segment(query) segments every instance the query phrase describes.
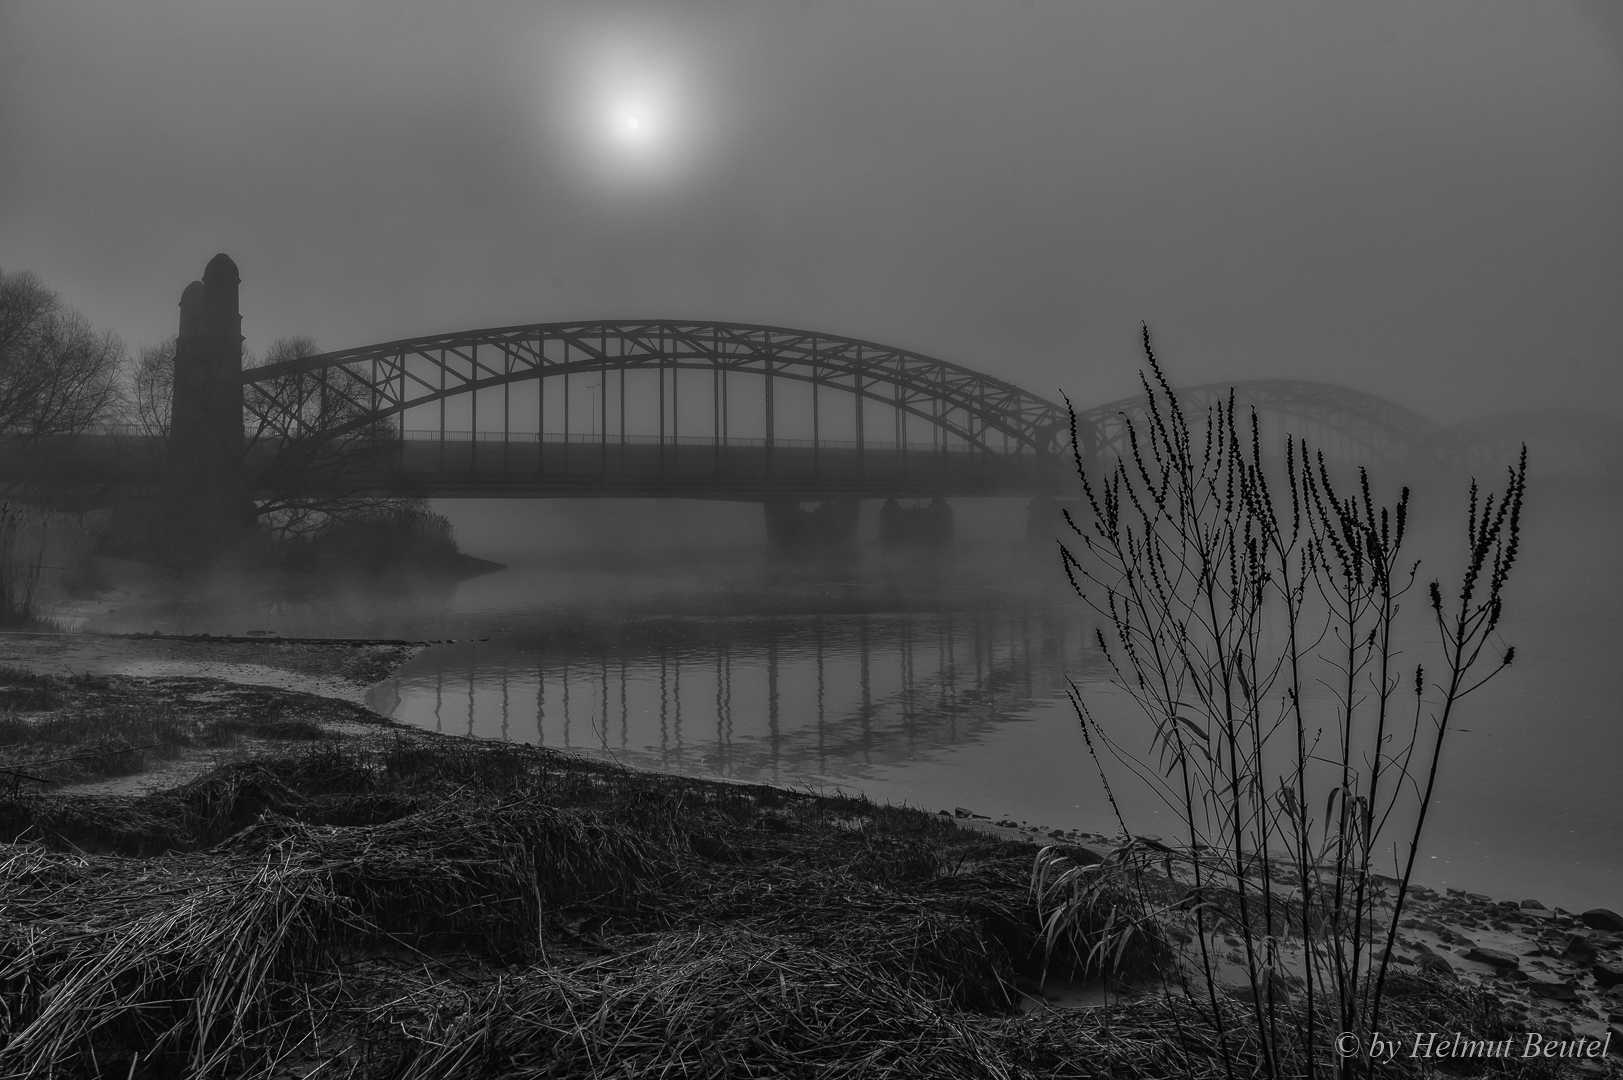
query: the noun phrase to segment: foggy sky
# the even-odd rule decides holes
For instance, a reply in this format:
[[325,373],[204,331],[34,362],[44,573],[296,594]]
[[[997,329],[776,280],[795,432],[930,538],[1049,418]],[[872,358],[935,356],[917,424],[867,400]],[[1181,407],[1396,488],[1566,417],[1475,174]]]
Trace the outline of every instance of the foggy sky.
[[[1506,408],[1571,404],[1623,413],[1623,12],[1615,3],[1083,3],[1076,0],[693,0],[661,3],[373,0],[0,0],[0,268],[33,270],[96,321],[140,345],[174,334],[180,291],[218,250],[239,262],[248,347],[300,332],[333,349],[419,334],[541,320],[671,318],[772,323],[878,340],[993,372],[1041,394],[1096,404],[1132,390],[1138,321],[1148,321],[1175,379],[1189,382],[1274,376],[1329,380],[1385,395],[1446,422]],[[656,97],[663,147],[617,145],[605,110],[629,86]]]

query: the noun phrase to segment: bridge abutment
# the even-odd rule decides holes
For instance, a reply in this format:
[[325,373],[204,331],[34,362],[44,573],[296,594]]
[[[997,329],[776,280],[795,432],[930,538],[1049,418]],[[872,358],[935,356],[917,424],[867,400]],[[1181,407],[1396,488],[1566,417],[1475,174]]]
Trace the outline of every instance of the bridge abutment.
[[171,561],[198,564],[244,537],[254,522],[254,510],[242,476],[244,446],[241,323],[238,267],[222,252],[207,264],[202,280],[191,283],[183,292],[176,344],[167,455],[162,542]]
[[858,499],[837,499],[823,502],[811,510],[802,510],[799,501],[776,500],[763,503],[768,539],[772,547],[785,552],[852,549],[856,546],[860,504]]

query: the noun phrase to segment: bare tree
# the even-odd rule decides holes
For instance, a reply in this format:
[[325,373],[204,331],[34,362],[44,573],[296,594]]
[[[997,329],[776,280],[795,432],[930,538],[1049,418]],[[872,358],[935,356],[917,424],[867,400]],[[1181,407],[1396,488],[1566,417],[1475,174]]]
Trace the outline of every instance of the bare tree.
[[169,432],[175,364],[176,339],[171,338],[157,345],[142,347],[129,379],[127,409],[128,418],[143,434],[165,440]]
[[[260,519],[277,536],[284,538],[316,534],[335,524],[395,514],[415,501],[379,493],[393,463],[397,430],[391,422],[368,422],[370,401],[356,396],[357,374],[341,368],[324,367],[246,385],[244,403],[248,426],[247,463]],[[298,359],[318,353],[316,342],[305,336],[278,338],[256,366]]]
[[108,418],[119,400],[118,373],[126,355],[121,339],[109,332],[97,333],[84,315],[65,306],[58,295],[28,271],[0,272],[0,433],[30,442],[50,436],[75,435]]

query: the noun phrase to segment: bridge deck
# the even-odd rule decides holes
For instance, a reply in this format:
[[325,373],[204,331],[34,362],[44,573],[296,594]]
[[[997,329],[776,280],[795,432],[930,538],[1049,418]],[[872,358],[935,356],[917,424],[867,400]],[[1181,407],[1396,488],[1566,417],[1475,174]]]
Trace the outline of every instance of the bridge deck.
[[[991,496],[1031,496],[1069,493],[1077,484],[1069,463],[1030,453],[1009,453],[852,445],[766,444],[758,439],[718,444],[706,439],[605,441],[589,436],[535,438],[534,433],[510,439],[407,439],[395,443],[384,466],[366,483],[364,477],[347,476],[344,490],[353,491],[358,481],[373,491],[436,498],[534,498],[567,497],[689,498],[740,501]],[[30,455],[0,453],[0,483],[48,482],[86,488],[81,497],[100,504],[121,490],[139,490],[161,482],[166,465],[161,441],[144,436],[97,434],[55,442]],[[249,469],[275,448],[263,443],[248,454]]]
[[723,445],[703,441],[659,444],[582,441],[537,443],[532,436],[526,441],[432,442],[406,441],[400,451],[401,483],[429,497],[665,497],[751,501],[852,497],[875,498],[924,498],[936,496],[1045,495],[1067,488],[1067,471],[1036,455],[954,452],[914,449],[744,445]]

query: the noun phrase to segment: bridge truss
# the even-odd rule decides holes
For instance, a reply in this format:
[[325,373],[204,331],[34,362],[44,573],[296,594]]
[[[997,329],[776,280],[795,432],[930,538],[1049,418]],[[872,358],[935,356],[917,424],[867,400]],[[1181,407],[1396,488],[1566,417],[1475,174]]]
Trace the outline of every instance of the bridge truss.
[[[626,372],[649,371],[659,375],[659,440],[682,438],[678,371],[710,372],[709,432],[686,431],[722,442],[732,438],[728,379],[746,374],[764,380],[764,443],[777,442],[776,382],[786,380],[810,385],[812,441],[820,441],[823,419],[819,390],[848,394],[854,408],[855,444],[907,445],[909,420],[927,425],[936,448],[1054,455],[1068,443],[1069,419],[1065,408],[1004,381],[927,356],[874,343],[805,331],[757,325],[685,322],[591,322],[523,325],[404,340],[289,360],[243,371],[252,419],[289,436],[311,415],[343,417],[327,431],[340,438],[404,415],[438,408],[438,437],[447,438],[445,403],[458,396],[471,396],[473,438],[493,437],[498,425],[504,439],[532,428],[541,437],[546,406],[545,387],[536,394],[534,417],[516,417],[508,391],[517,384],[550,380],[575,375],[606,374],[596,401],[597,437],[606,442],[634,438],[626,423]],[[481,430],[477,412],[483,391],[502,390],[501,417]],[[874,433],[864,409],[882,405],[893,431]],[[619,373],[618,402],[606,377]]]

